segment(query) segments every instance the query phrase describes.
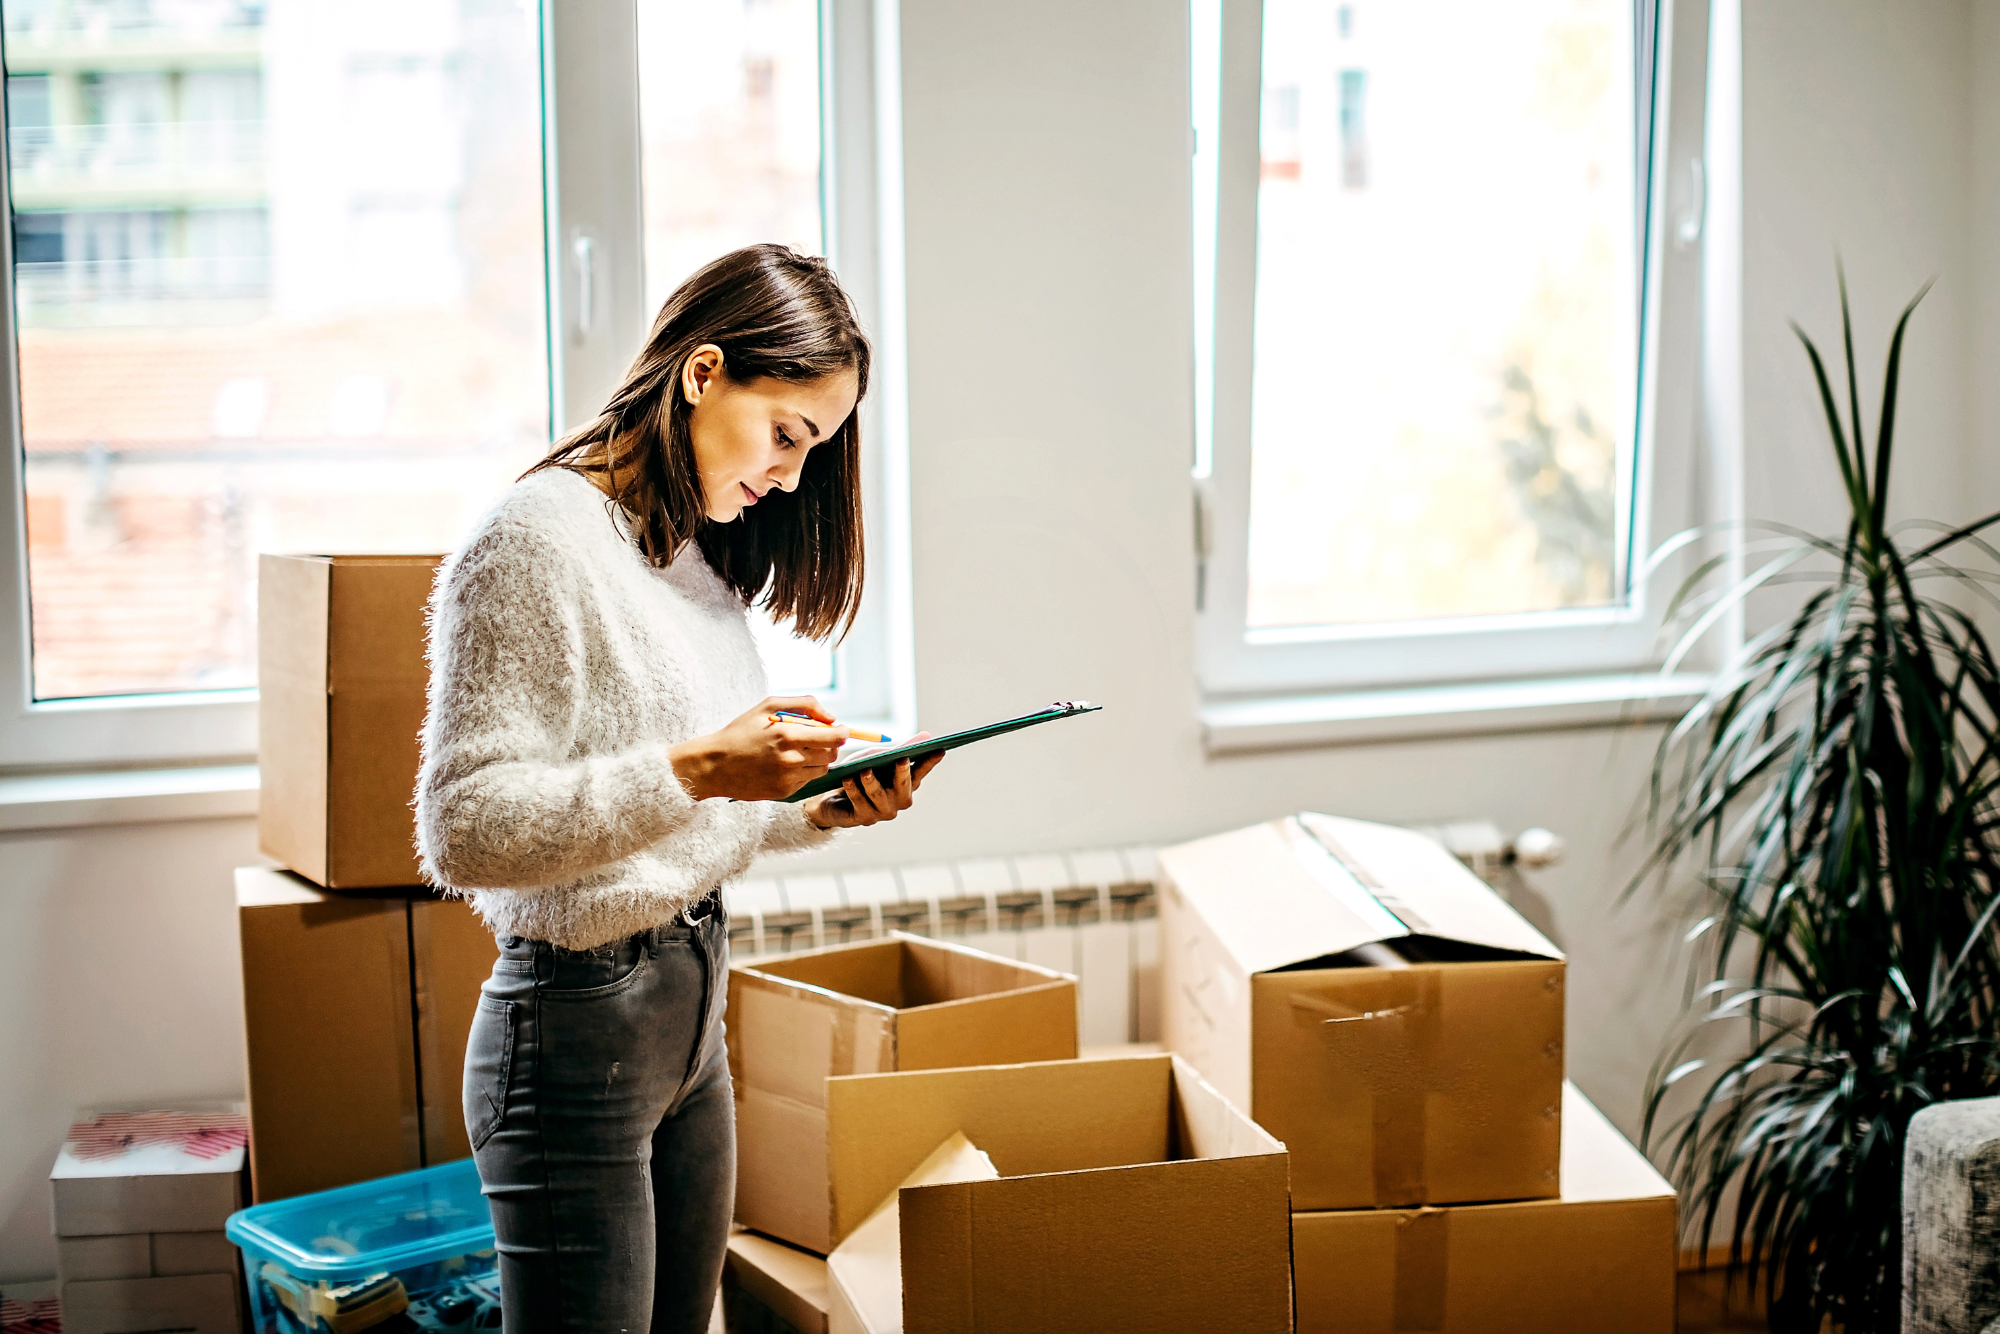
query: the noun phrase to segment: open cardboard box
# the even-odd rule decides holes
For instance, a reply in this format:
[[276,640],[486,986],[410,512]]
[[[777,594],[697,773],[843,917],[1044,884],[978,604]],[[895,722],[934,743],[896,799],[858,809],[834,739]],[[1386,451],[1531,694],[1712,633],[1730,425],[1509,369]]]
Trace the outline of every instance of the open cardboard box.
[[1406,1210],[1367,1210],[1294,1214],[1293,1227],[1299,1334],[1382,1334],[1416,1329],[1452,1334],[1541,1334],[1545,1331],[1614,1331],[1618,1334],[1671,1334],[1675,1324],[1677,1205],[1672,1188],[1573,1085],[1563,1086],[1562,1196],[1558,1199]]
[[[1174,1055],[1153,1055],[832,1078],[826,1089],[834,1243],[846,1241],[893,1192],[899,1195],[903,1327],[907,1334],[1046,1334],[1229,1330],[1236,1334],[1279,1334],[1292,1328],[1286,1151]],[[998,1177],[898,1189],[956,1132],[989,1157]]]
[[1077,1052],[1076,984],[1068,975],[944,942],[895,932],[882,940],[758,960],[731,968],[726,1036],[736,1101],[738,1144],[736,1219],[743,1225],[821,1253],[829,1251],[825,1082],[828,1076],[1074,1058]]
[[769,1334],[779,1328],[803,1334],[828,1334],[828,1264],[824,1257],[753,1232],[739,1231],[729,1239],[722,1287],[725,1325],[731,1334]]
[[1560,951],[1438,844],[1409,830],[1303,814],[1170,848],[1160,855],[1163,1041],[1289,1147],[1295,1208],[1329,1209],[1547,1197],[1557,1194],[1563,1048],[1564,960]]
[[317,884],[337,889],[415,886],[421,880],[416,853],[413,802],[428,681],[425,612],[440,555],[264,555],[259,558],[259,849]]

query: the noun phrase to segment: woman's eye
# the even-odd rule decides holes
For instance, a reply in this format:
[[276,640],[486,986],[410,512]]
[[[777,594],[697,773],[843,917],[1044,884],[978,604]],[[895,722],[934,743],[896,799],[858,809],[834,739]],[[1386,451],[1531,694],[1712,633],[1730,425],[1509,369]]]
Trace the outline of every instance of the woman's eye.
[[794,443],[790,437],[781,426],[777,431],[777,437],[781,448],[792,448]]

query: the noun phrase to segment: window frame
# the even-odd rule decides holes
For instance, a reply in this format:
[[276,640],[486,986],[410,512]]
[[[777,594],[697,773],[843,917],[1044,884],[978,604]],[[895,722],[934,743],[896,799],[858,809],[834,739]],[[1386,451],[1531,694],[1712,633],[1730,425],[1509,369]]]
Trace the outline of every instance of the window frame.
[[[828,255],[877,336],[877,376],[864,411],[864,482],[870,514],[868,595],[853,631],[836,653],[836,688],[824,698],[851,717],[909,722],[908,634],[896,634],[897,616],[907,613],[906,460],[901,411],[900,231],[877,223],[900,215],[899,109],[884,99],[896,82],[875,72],[896,57],[894,0],[821,0],[822,193]],[[636,0],[540,0],[547,332],[553,434],[580,423],[603,402],[638,349],[653,314],[645,305]],[[179,765],[247,760],[257,752],[256,689],[34,700],[25,471],[15,320],[11,169],[5,99],[0,100],[0,381],[8,427],[0,483],[0,770],[46,770]],[[590,284],[591,328],[579,327],[585,281]]]
[[1214,701],[1398,686],[1590,675],[1642,669],[1660,661],[1663,607],[1695,553],[1648,568],[1642,554],[1665,537],[1715,516],[1704,502],[1699,429],[1701,288],[1705,237],[1700,179],[1706,121],[1709,7],[1700,0],[1656,0],[1649,181],[1643,196],[1646,225],[1631,496],[1617,536],[1626,601],[1612,607],[1406,622],[1253,630],[1247,629],[1248,560],[1263,8],[1262,0],[1221,0],[1214,237],[1212,420],[1196,459],[1197,668],[1204,697]]

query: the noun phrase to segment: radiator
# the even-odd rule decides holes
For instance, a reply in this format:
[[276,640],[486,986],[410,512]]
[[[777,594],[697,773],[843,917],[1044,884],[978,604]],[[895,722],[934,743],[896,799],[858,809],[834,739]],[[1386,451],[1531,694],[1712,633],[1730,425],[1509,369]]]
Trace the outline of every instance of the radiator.
[[[1078,980],[1081,1043],[1090,1046],[1158,1040],[1158,938],[1156,890],[1157,847],[1132,846],[1028,854],[828,872],[783,873],[783,863],[763,863],[747,878],[725,887],[732,957],[742,959],[872,939],[894,930],[958,941],[973,948],[1074,974]],[[1527,831],[1510,843],[1490,820],[1470,820],[1411,826],[1436,839],[1506,895],[1514,864],[1545,865],[1560,855],[1560,841],[1540,830]]]

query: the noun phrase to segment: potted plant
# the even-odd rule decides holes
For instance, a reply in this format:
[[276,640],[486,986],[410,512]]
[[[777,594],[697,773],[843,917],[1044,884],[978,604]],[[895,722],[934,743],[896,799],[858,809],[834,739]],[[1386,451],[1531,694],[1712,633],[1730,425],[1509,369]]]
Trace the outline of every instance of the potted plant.
[[1995,1004],[2000,995],[2000,674],[1972,609],[1997,602],[1996,550],[1981,537],[2000,514],[1963,527],[1886,523],[1903,334],[1923,292],[1902,313],[1891,340],[1873,450],[1864,435],[1844,275],[1840,282],[1846,418],[1818,349],[1796,324],[1819,390],[1849,509],[1845,534],[1830,538],[1759,524],[1760,567],[1731,584],[1713,559],[1682,585],[1668,619],[1688,628],[1670,663],[1754,590],[1786,583],[1810,588],[1796,612],[1747,641],[1658,746],[1646,808],[1649,857],[1635,884],[1664,885],[1677,866],[1696,866],[1702,907],[1690,932],[1700,985],[1689,1021],[1658,1063],[1648,1091],[1645,1140],[1664,1144],[1692,1237],[1706,1254],[1726,1218],[1729,1275],[1763,1287],[1774,1331],[1895,1331],[1900,1324],[1900,1180],[1909,1118],[1931,1102],[2000,1093]]

